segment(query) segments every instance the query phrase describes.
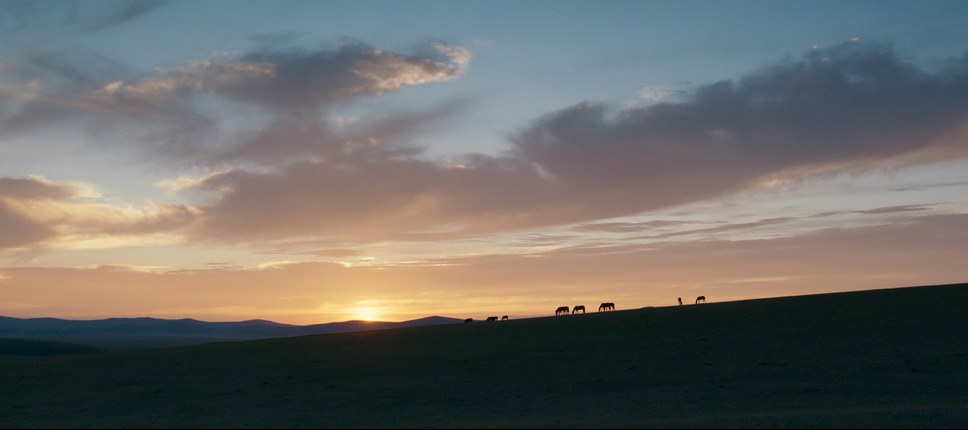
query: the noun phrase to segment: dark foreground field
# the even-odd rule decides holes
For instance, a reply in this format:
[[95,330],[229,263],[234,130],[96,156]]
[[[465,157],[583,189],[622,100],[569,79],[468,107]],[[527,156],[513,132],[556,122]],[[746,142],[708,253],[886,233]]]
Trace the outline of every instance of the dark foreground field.
[[580,315],[224,343],[162,349],[34,357],[0,356],[0,427],[740,427],[968,427],[968,284],[960,284],[596,313]]

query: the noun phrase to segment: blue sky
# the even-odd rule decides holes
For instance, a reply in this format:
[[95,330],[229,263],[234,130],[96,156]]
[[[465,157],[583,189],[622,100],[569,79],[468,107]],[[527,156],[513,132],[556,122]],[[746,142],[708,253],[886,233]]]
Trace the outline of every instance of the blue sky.
[[958,1],[697,1],[487,1],[98,1],[0,1],[0,289],[11,298],[0,306],[0,316],[89,318],[151,315],[219,320],[259,318],[304,324],[357,318],[401,319],[436,314],[461,317],[485,313],[539,315],[563,302],[615,301],[620,308],[672,304],[677,296],[707,295],[711,301],[964,281],[964,234],[968,210],[968,115],[968,5]]

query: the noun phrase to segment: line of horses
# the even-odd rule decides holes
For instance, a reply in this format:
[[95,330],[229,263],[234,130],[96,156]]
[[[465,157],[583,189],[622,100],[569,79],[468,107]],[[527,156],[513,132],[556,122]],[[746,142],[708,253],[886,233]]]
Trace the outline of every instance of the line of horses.
[[[586,310],[584,305],[577,305],[572,308],[565,306],[558,307],[555,312],[556,316],[564,314],[564,315],[568,315],[569,313],[573,315],[579,311],[584,314]],[[599,308],[599,312],[607,311],[611,310],[615,310],[615,304],[611,302],[606,302],[601,304]]]
[[[485,319],[485,322],[495,321],[499,320],[497,316],[490,316]],[[468,318],[464,320],[464,323],[471,323],[474,321],[473,318]],[[502,320],[509,320],[509,316],[505,315],[500,318]]]
[[[580,311],[583,315],[586,311],[585,305],[577,305],[572,308],[565,306],[561,306],[556,309],[555,314],[556,316],[569,314],[574,315]],[[605,302],[600,304],[599,308],[599,312],[615,310],[615,304],[611,302]],[[697,304],[706,302],[705,296],[697,296],[695,303]],[[490,316],[485,319],[485,321],[498,321],[498,316]],[[473,318],[468,318],[463,322],[468,323],[473,322]],[[500,318],[502,320],[507,320],[510,318],[506,315]],[[678,300],[679,305],[683,305],[681,296]]]

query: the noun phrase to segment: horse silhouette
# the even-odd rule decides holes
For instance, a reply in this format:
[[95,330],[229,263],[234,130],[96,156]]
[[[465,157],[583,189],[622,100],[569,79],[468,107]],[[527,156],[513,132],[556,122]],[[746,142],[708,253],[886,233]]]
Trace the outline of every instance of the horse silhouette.
[[565,306],[558,307],[555,313],[556,315],[557,316],[563,313],[566,314],[570,313],[569,312],[569,307]]
[[678,303],[681,307],[683,305],[681,297],[679,297],[678,299]]
[[507,315],[503,316],[502,316],[501,320],[507,320],[509,319]]
[[490,316],[485,319],[486,322],[491,321],[497,321],[498,317],[496,316]]
[[584,315],[585,311],[585,307],[582,305],[576,305],[572,310],[572,314],[574,314],[578,311],[580,310]]
[[706,300],[705,296],[698,296],[695,303],[697,304],[701,302],[705,303],[706,301]]
[[468,318],[464,320],[464,323],[471,323],[473,322],[473,318]]
[[599,312],[611,310],[615,310],[615,307],[614,303],[610,302],[606,302],[601,304],[599,308]]

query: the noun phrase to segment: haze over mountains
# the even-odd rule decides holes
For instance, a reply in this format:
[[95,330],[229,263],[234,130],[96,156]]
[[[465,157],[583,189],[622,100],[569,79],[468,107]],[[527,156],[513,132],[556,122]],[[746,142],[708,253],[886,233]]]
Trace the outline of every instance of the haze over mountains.
[[113,318],[98,320],[68,320],[52,318],[39,318],[21,319],[0,316],[0,337],[69,341],[104,346],[108,340],[113,348],[130,349],[144,347],[185,345],[222,341],[234,341],[348,332],[370,330],[424,326],[463,322],[459,319],[435,316],[400,322],[368,321],[359,320],[302,326],[285,324],[264,320],[251,320],[239,322],[208,322],[191,319],[172,320],[152,318]]

